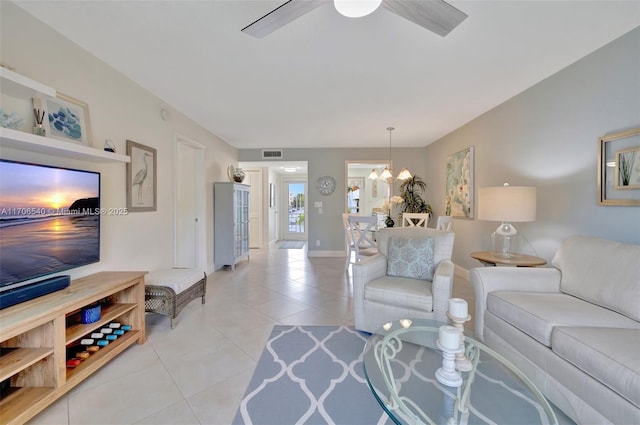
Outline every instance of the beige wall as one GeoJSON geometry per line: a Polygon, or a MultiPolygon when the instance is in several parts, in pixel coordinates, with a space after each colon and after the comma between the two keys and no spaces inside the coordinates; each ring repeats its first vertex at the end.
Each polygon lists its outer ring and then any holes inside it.
{"type": "MultiPolygon", "coordinates": [[[[183,135],[205,146],[206,230],[206,256],[208,267],[213,266],[213,241],[212,182],[226,180],[226,168],[229,163],[237,163],[237,150],[202,128],[158,98],[11,3],[0,2],[1,62],[14,68],[16,72],[55,88],[60,92],[81,100],[89,105],[94,146],[101,150],[105,139],[112,139],[115,143],[118,153],[125,153],[125,144],[127,139],[158,149],[158,207],[156,212],[131,213],[126,216],[104,216],[101,230],[101,263],[73,270],[73,278],[104,269],[126,269],[149,270],[173,266],[174,228],[174,159],[176,134],[183,135]],[[162,108],[170,110],[170,119],[164,122],[159,115],[162,108]]],[[[102,172],[102,207],[125,207],[125,164],[100,164],[2,149],[2,157],[7,158],[98,171],[102,172]]]]}
{"type": "MultiPolygon", "coordinates": [[[[515,185],[532,185],[537,187],[537,220],[532,223],[516,224],[538,255],[550,260],[562,239],[572,234],[584,234],[623,242],[640,244],[640,208],[603,206],[597,205],[597,161],[598,139],[606,134],[640,126],[640,29],[636,29],[479,117],[426,148],[426,177],[430,185],[428,198],[438,212],[444,211],[446,161],[448,155],[470,146],[475,146],[475,188],[501,185],[505,182],[515,185]]],[[[456,235],[454,262],[466,268],[480,266],[468,256],[471,251],[490,249],[490,235],[499,223],[471,220],[455,219],[453,224],[456,235]]]]}

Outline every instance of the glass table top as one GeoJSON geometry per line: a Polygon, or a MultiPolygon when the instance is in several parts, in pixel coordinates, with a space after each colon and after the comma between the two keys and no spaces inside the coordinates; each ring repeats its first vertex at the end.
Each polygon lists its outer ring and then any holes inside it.
{"type": "Polygon", "coordinates": [[[420,319],[406,319],[387,323],[376,334],[372,334],[365,347],[363,361],[367,382],[377,400],[393,421],[398,424],[558,424],[573,423],[558,410],[554,410],[542,394],[526,376],[507,360],[486,346],[465,335],[466,357],[471,361],[472,369],[468,372],[460,372],[463,382],[461,386],[456,388],[441,384],[436,378],[436,371],[442,367],[442,353],[437,344],[440,326],[447,323],[420,319]]]}

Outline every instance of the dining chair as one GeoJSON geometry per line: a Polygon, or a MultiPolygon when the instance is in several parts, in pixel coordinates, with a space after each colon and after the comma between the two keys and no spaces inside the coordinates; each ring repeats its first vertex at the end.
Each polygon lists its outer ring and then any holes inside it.
{"type": "MultiPolygon", "coordinates": [[[[351,250],[355,253],[354,263],[358,263],[364,256],[371,256],[377,254],[377,244],[375,241],[378,229],[378,220],[376,216],[370,216],[348,215],[349,230],[352,244],[351,250]]],[[[350,261],[350,256],[347,259],[347,268],[350,261]]]]}
{"type": "Polygon", "coordinates": [[[429,217],[429,213],[403,213],[402,218],[402,227],[427,227],[429,217]]]}
{"type": "Polygon", "coordinates": [[[354,245],[351,232],[350,230],[349,215],[348,213],[342,213],[342,217],[343,227],[345,234],[346,255],[345,270],[347,270],[351,260],[352,253],[354,249],[354,245]]]}

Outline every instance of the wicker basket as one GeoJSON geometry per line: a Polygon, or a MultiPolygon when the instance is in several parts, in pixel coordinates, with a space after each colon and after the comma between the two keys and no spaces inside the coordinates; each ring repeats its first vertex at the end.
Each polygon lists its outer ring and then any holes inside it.
{"type": "Polygon", "coordinates": [[[191,286],[178,294],[170,287],[153,285],[145,285],[145,311],[162,314],[171,317],[171,329],[175,328],[175,320],[178,314],[183,310],[185,306],[198,297],[202,297],[202,304],[205,304],[206,285],[207,277],[205,272],[203,279],[195,283],[191,286]]]}

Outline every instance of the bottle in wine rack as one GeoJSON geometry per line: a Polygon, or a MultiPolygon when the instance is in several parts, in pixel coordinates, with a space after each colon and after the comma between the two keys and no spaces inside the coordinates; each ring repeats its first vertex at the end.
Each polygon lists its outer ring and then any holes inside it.
{"type": "Polygon", "coordinates": [[[128,331],[132,329],[131,325],[122,324],[118,322],[113,322],[109,323],[108,327],[113,329],[116,330],[128,331]]]}
{"type": "Polygon", "coordinates": [[[109,344],[109,341],[104,339],[98,340],[90,338],[83,338],[80,342],[81,345],[87,346],[91,346],[95,345],[100,346],[105,346],[109,344]]]}

